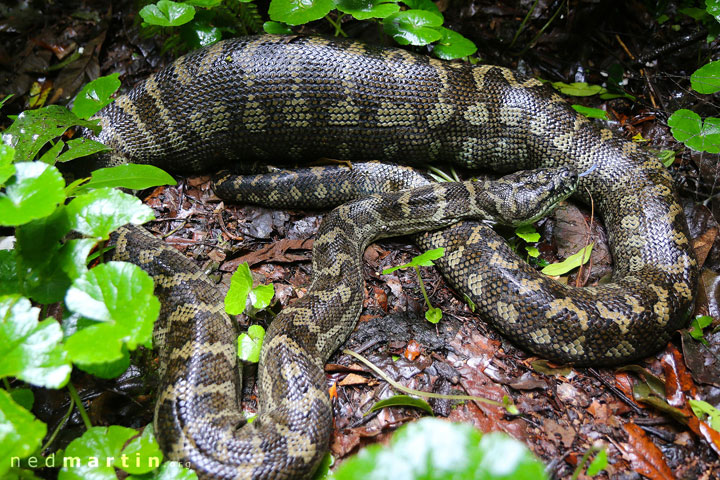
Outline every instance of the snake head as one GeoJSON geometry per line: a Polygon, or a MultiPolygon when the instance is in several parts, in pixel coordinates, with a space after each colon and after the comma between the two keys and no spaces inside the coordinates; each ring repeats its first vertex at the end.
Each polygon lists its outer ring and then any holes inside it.
{"type": "Polygon", "coordinates": [[[495,207],[494,218],[500,223],[515,226],[530,224],[548,215],[562,201],[569,197],[576,189],[579,177],[576,171],[569,167],[557,167],[515,172],[492,182],[488,193],[494,201],[495,207]]]}

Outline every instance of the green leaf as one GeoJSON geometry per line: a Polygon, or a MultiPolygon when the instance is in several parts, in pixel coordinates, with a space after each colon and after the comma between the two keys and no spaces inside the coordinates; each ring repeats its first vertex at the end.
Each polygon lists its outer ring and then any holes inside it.
{"type": "Polygon", "coordinates": [[[590,476],[594,476],[606,468],[608,464],[606,448],[602,448],[595,457],[590,464],[587,469],[586,474],[590,476]]]}
{"type": "Polygon", "coordinates": [[[657,155],[662,164],[666,167],[668,167],[674,163],[676,154],[674,150],[665,149],[660,151],[659,151],[657,155]]]}
{"type": "Polygon", "coordinates": [[[50,147],[39,159],[40,162],[46,163],[50,165],[54,165],[57,161],[57,158],[65,146],[65,142],[58,140],[55,144],[50,147]]]}
{"type": "Polygon", "coordinates": [[[160,466],[163,456],[158,443],[154,435],[153,424],[148,424],[141,435],[135,438],[123,449],[121,458],[115,458],[115,466],[131,474],[142,474],[147,473],[160,466]]]}
{"type": "Polygon", "coordinates": [[[34,385],[49,388],[59,388],[67,382],[71,367],[61,343],[63,335],[59,323],[51,318],[38,323],[39,309],[31,306],[30,301],[17,295],[0,297],[0,337],[3,341],[0,345],[0,377],[14,376],[34,385]]]}
{"type": "Polygon", "coordinates": [[[11,226],[22,225],[36,219],[50,215],[65,198],[64,188],[65,182],[56,167],[40,162],[22,162],[14,164],[16,171],[14,176],[7,182],[5,192],[0,192],[0,225],[11,226]]]}
{"type": "Polygon", "coordinates": [[[0,250],[0,295],[22,293],[20,286],[16,263],[16,250],[0,250]]]}
{"type": "Polygon", "coordinates": [[[13,388],[9,393],[14,401],[23,408],[27,410],[31,410],[33,406],[34,402],[34,396],[33,391],[29,388],[13,388]]]}
{"type": "Polygon", "coordinates": [[[261,310],[269,306],[272,299],[274,295],[274,284],[269,284],[267,285],[260,285],[252,289],[249,295],[250,297],[251,303],[256,310],[261,310]]]}
{"type": "Polygon", "coordinates": [[[533,225],[524,225],[515,229],[515,234],[520,238],[526,242],[531,243],[538,242],[540,239],[540,234],[538,233],[533,225]]]}
{"type": "Polygon", "coordinates": [[[37,110],[27,110],[19,114],[17,118],[9,128],[2,132],[2,142],[16,149],[14,162],[32,161],[46,143],[61,135],[70,127],[77,126],[89,128],[98,134],[100,130],[97,121],[92,121],[80,119],[66,108],[54,104],[37,110]]]}
{"type": "Polygon", "coordinates": [[[133,437],[138,434],[136,430],[115,425],[108,427],[93,427],[85,432],[81,437],[75,439],[67,446],[64,457],[73,460],[72,464],[64,464],[58,475],[58,480],[84,480],[88,479],[99,480],[118,480],[113,465],[114,460],[121,456],[123,446],[133,437]]]}
{"type": "Polygon", "coordinates": [[[712,94],[720,91],[720,60],[708,63],[694,72],[691,76],[691,84],[693,89],[702,94],[712,94]]]}
{"type": "Polygon", "coordinates": [[[157,167],[151,165],[131,164],[126,164],[113,167],[97,169],[93,171],[90,181],[78,188],[77,193],[83,193],[93,189],[112,187],[121,187],[135,190],[139,190],[162,185],[177,185],[175,179],[165,171],[157,167]]]}
{"type": "MultiPolygon", "coordinates": [[[[61,205],[49,216],[38,219],[16,228],[17,273],[22,293],[43,304],[54,303],[62,299],[71,282],[67,272],[74,271],[73,266],[67,264],[67,257],[61,256],[64,246],[59,242],[70,230],[65,207],[61,205]]],[[[71,245],[63,250],[68,254],[71,245]]]]}
{"type": "Polygon", "coordinates": [[[111,95],[116,92],[121,85],[119,78],[119,73],[112,73],[112,74],[98,78],[84,85],[76,97],[73,104],[72,112],[79,117],[86,119],[90,117],[107,105],[112,101],[111,95]]]}
{"type": "Polygon", "coordinates": [[[12,163],[14,159],[15,155],[15,149],[11,146],[0,143],[0,188],[15,172],[15,168],[12,163]]]}
{"type": "Polygon", "coordinates": [[[265,331],[263,327],[259,325],[251,325],[246,333],[241,334],[238,339],[238,357],[245,362],[256,363],[259,361],[259,357],[262,345],[265,335],[265,331]]]}
{"type": "Polygon", "coordinates": [[[714,317],[708,316],[698,316],[693,318],[691,322],[691,328],[689,334],[696,340],[700,341],[704,341],[703,329],[711,325],[714,317]]]}
{"type": "Polygon", "coordinates": [[[432,261],[440,258],[444,256],[445,248],[438,248],[436,249],[430,250],[412,258],[410,262],[406,264],[390,268],[383,270],[382,274],[386,275],[400,269],[418,266],[433,266],[434,264],[432,261]]]}
{"type": "Polygon", "coordinates": [[[400,10],[400,6],[397,4],[397,0],[334,0],[339,11],[352,15],[356,20],[365,20],[371,18],[384,18],[400,10]]]}
{"type": "Polygon", "coordinates": [[[181,29],[180,33],[183,40],[189,45],[195,48],[199,48],[211,45],[218,42],[222,39],[222,29],[212,25],[205,21],[194,20],[196,21],[185,24],[181,29]]]}
{"type": "Polygon", "coordinates": [[[388,407],[409,407],[418,408],[425,411],[431,415],[434,415],[432,408],[425,400],[407,395],[394,395],[394,396],[377,402],[363,415],[366,415],[380,409],[388,407]]]}
{"type": "Polygon", "coordinates": [[[291,34],[292,30],[286,25],[280,22],[268,21],[263,24],[263,29],[267,34],[284,35],[291,34]]]}
{"type": "Polygon", "coordinates": [[[720,0],[705,0],[706,8],[707,13],[714,17],[720,23],[720,0]]]}
{"type": "Polygon", "coordinates": [[[128,477],[128,480],[198,480],[197,474],[193,471],[184,467],[178,462],[173,461],[163,463],[159,469],[144,475],[132,475],[128,477]]]}
{"type": "Polygon", "coordinates": [[[502,433],[483,434],[468,425],[456,424],[433,418],[424,418],[400,428],[395,432],[389,446],[373,445],[362,450],[339,466],[335,473],[336,480],[357,480],[371,478],[375,480],[396,480],[400,479],[435,480],[455,479],[534,480],[548,479],[543,464],[520,442],[502,433]]]}
{"type": "Polygon", "coordinates": [[[442,312],[440,308],[429,307],[425,314],[425,319],[431,323],[436,324],[442,319],[442,312]]]}
{"type": "Polygon", "coordinates": [[[529,256],[535,258],[539,257],[540,253],[538,249],[536,247],[529,245],[525,245],[525,247],[524,247],[526,251],[529,256]]]}
{"type": "Polygon", "coordinates": [[[686,15],[692,18],[697,21],[702,20],[707,14],[706,10],[700,8],[692,7],[687,7],[685,8],[678,9],[678,12],[686,15]]]}
{"type": "Polygon", "coordinates": [[[572,108],[578,112],[590,118],[596,118],[605,120],[609,119],[607,112],[601,109],[597,108],[588,107],[580,105],[572,105],[572,108]]]}
{"type": "Polygon", "coordinates": [[[195,17],[195,9],[186,3],[179,2],[175,2],[168,0],[161,0],[154,4],[148,5],[142,8],[139,13],[143,20],[150,25],[156,25],[164,27],[175,26],[179,26],[189,22],[195,17]]]}
{"type": "Polygon", "coordinates": [[[78,232],[97,239],[108,239],[110,233],[120,227],[129,223],[136,224],[141,224],[153,219],[154,215],[151,208],[143,204],[138,198],[115,189],[107,188],[99,188],[88,193],[78,196],[70,202],[66,208],[71,227],[78,232]]]}
{"type": "Polygon", "coordinates": [[[708,422],[712,429],[720,432],[720,411],[710,404],[704,401],[700,400],[689,399],[689,402],[694,414],[701,420],[708,422]]]}
{"type": "Polygon", "coordinates": [[[330,11],[334,9],[335,5],[333,0],[271,0],[268,12],[270,19],[278,22],[282,22],[291,25],[298,25],[307,23],[325,17],[330,11]]]}
{"type": "Polygon", "coordinates": [[[24,458],[34,453],[41,447],[41,443],[47,431],[46,425],[37,419],[28,411],[13,401],[11,395],[4,390],[0,388],[0,476],[4,476],[11,467],[11,459],[15,457],[24,458]]]}
{"type": "Polygon", "coordinates": [[[607,92],[606,89],[599,85],[591,85],[584,82],[576,82],[569,84],[562,82],[553,82],[552,86],[564,94],[574,96],[590,96],[607,92]]]}
{"type": "Polygon", "coordinates": [[[231,284],[227,294],[224,300],[225,310],[229,315],[240,315],[245,309],[248,295],[252,289],[253,279],[247,262],[242,263],[233,274],[231,278],[231,284]]]}
{"type": "Polygon", "coordinates": [[[550,276],[559,276],[567,273],[572,270],[589,261],[592,250],[593,244],[591,244],[565,259],[564,261],[546,266],[540,271],[543,273],[550,276]]]}
{"type": "Polygon", "coordinates": [[[70,140],[66,143],[68,149],[57,157],[56,161],[62,163],[81,157],[92,155],[96,153],[110,150],[110,148],[103,144],[94,140],[81,137],[76,139],[70,140]]]}
{"type": "Polygon", "coordinates": [[[392,14],[383,20],[384,32],[389,35],[398,43],[402,45],[425,45],[436,41],[442,39],[442,33],[435,27],[439,27],[443,24],[443,19],[442,15],[423,10],[407,10],[392,14]]]}
{"type": "Polygon", "coordinates": [[[76,279],[65,296],[65,303],[71,311],[97,322],[88,322],[88,326],[74,333],[65,343],[72,360],[80,364],[93,364],[114,361],[122,357],[122,344],[132,351],[139,345],[150,346],[153,324],[159,315],[160,303],[153,294],[154,286],[152,278],[140,268],[132,264],[112,261],[95,267],[76,279]]]}
{"type": "Polygon", "coordinates": [[[111,361],[107,361],[103,363],[85,364],[77,364],[77,367],[86,372],[94,376],[105,379],[111,379],[116,378],[123,374],[128,368],[130,364],[130,357],[128,349],[124,346],[121,346],[121,353],[122,356],[118,359],[111,361]]]}
{"type": "Polygon", "coordinates": [[[454,31],[441,26],[439,29],[442,35],[441,39],[434,45],[433,54],[442,59],[449,60],[466,57],[472,55],[477,51],[477,47],[473,42],[462,35],[454,31]]]}
{"type": "Polygon", "coordinates": [[[668,120],[668,124],[675,139],[683,143],[688,147],[697,151],[705,151],[709,153],[720,153],[720,118],[708,117],[703,122],[699,115],[687,109],[681,109],[674,112],[668,120]]]}

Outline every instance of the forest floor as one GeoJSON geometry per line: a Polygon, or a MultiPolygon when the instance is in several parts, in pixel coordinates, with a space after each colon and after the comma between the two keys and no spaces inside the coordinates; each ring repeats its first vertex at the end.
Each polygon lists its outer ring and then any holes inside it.
{"type": "MultiPolygon", "coordinates": [[[[595,478],[665,478],[668,472],[680,479],[720,478],[720,434],[698,427],[686,402],[689,396],[720,406],[720,333],[707,333],[703,344],[682,330],[659,354],[622,369],[582,368],[550,364],[521,350],[477,318],[434,268],[421,269],[433,305],[442,309],[444,318],[436,327],[424,319],[425,304],[412,269],[381,275],[384,268],[405,263],[419,251],[403,237],[372,245],[365,253],[366,300],[360,322],[345,347],[359,352],[400,383],[417,390],[475,395],[499,401],[507,394],[522,414],[513,417],[502,407],[473,402],[431,401],[435,415],[473,424],[483,431],[503,431],[524,442],[543,460],[554,478],[569,478],[581,456],[594,444],[607,447],[609,466],[595,478]]],[[[718,233],[718,156],[692,152],[674,141],[667,125],[668,115],[679,108],[692,108],[702,115],[719,108],[689,90],[689,76],[718,41],[708,46],[695,21],[678,13],[672,2],[663,13],[672,19],[659,25],[647,2],[578,1],[569,3],[540,0],[522,29],[521,24],[533,2],[480,0],[469,2],[439,1],[448,25],[477,43],[479,61],[507,66],[553,82],[603,84],[620,70],[624,90],[635,97],[603,100],[597,96],[569,97],[570,102],[605,110],[611,120],[603,121],[626,138],[642,138],[650,150],[674,149],[677,158],[670,168],[677,182],[702,271],[695,314],[713,316],[715,327],[720,319],[720,253],[718,233]],[[679,39],[695,35],[683,44],[675,45],[679,39]]],[[[124,91],[174,58],[171,53],[161,53],[162,38],[142,38],[133,1],[95,1],[89,2],[19,3],[0,12],[0,92],[16,94],[3,113],[8,114],[27,108],[34,89],[48,93],[44,103],[67,103],[84,83],[98,76],[119,71],[124,91]]],[[[209,176],[180,177],[178,185],[142,192],[141,197],[158,215],[148,226],[170,244],[213,272],[218,281],[226,283],[240,262],[248,262],[257,281],[275,284],[275,305],[255,318],[239,317],[240,323],[267,325],[274,314],[306,291],[311,275],[311,249],[323,212],[284,211],[223,203],[212,193],[209,176]]],[[[423,415],[414,408],[392,407],[364,415],[373,404],[398,392],[350,356],[336,353],[326,367],[329,388],[335,386],[335,428],[330,449],[338,462],[369,443],[386,441],[397,426],[423,415]]],[[[141,427],[151,422],[153,409],[152,352],[145,352],[121,378],[106,382],[77,371],[72,377],[96,425],[113,424],[141,427]]],[[[538,246],[543,260],[556,263],[594,241],[591,265],[563,280],[573,284],[593,285],[612,271],[612,262],[601,218],[590,219],[589,207],[567,203],[537,226],[543,237],[538,246]]],[[[53,431],[68,406],[64,391],[36,390],[35,414],[53,431]]],[[[60,448],[83,431],[82,420],[72,416],[55,442],[60,448]]],[[[348,25],[347,31],[356,37],[378,42],[376,27],[348,25]]],[[[254,409],[253,365],[247,370],[246,408],[254,409]]]]}

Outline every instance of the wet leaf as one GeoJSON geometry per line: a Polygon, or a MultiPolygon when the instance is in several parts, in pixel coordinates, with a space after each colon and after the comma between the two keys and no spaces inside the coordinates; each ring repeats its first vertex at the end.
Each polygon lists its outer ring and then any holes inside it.
{"type": "Polygon", "coordinates": [[[532,369],[540,373],[551,376],[559,376],[566,377],[572,372],[572,368],[568,366],[558,365],[551,365],[548,360],[542,359],[531,362],[532,369]]]}
{"type": "Polygon", "coordinates": [[[430,415],[434,415],[432,408],[425,400],[407,395],[397,395],[377,402],[363,415],[366,415],[380,409],[390,407],[409,407],[418,408],[425,411],[430,415]]]}
{"type": "Polygon", "coordinates": [[[0,192],[0,225],[11,226],[23,225],[33,220],[45,217],[51,214],[65,198],[65,183],[59,171],[53,166],[40,162],[22,162],[14,164],[15,174],[7,183],[4,192],[0,192]]]}
{"type": "Polygon", "coordinates": [[[690,110],[684,109],[680,109],[673,113],[668,120],[668,124],[671,128],[671,132],[676,140],[685,144],[687,147],[697,151],[704,151],[710,153],[720,153],[720,118],[707,117],[704,122],[698,114],[690,110]]]}
{"type": "Polygon", "coordinates": [[[110,148],[99,142],[89,139],[83,137],[71,140],[66,143],[68,149],[57,157],[55,161],[62,163],[82,157],[105,151],[109,151],[110,148]]]}
{"type": "Polygon", "coordinates": [[[298,25],[307,23],[322,18],[335,8],[334,0],[271,0],[268,12],[270,19],[278,22],[282,22],[289,25],[298,25]]]}
{"type": "Polygon", "coordinates": [[[664,480],[675,477],[666,462],[662,452],[650,439],[641,428],[632,423],[628,423],[623,426],[629,437],[628,444],[630,448],[629,455],[631,465],[635,471],[653,480],[664,480]]]}
{"type": "Polygon", "coordinates": [[[67,205],[67,213],[72,229],[78,232],[97,239],[108,239],[111,232],[126,224],[132,224],[139,225],[155,218],[151,208],[143,204],[138,198],[115,189],[107,188],[100,188],[76,197],[67,205]]]}
{"type": "Polygon", "coordinates": [[[65,296],[65,302],[69,310],[80,315],[86,319],[79,330],[66,340],[66,347],[74,362],[81,364],[93,364],[111,362],[123,358],[122,348],[124,344],[131,351],[141,345],[150,346],[153,325],[159,314],[160,304],[154,294],[154,282],[148,274],[133,264],[112,261],[93,268],[75,280],[65,296]]]}
{"type": "Polygon", "coordinates": [[[710,404],[704,401],[700,400],[689,399],[690,406],[693,412],[699,420],[707,422],[715,431],[720,431],[720,411],[710,404]]]}
{"type": "Polygon", "coordinates": [[[392,14],[383,20],[384,29],[385,33],[391,36],[395,41],[401,45],[425,45],[436,41],[442,39],[442,34],[438,29],[443,23],[443,18],[441,14],[423,10],[407,10],[392,14]]]}
{"type": "Polygon", "coordinates": [[[112,101],[111,95],[116,92],[121,84],[118,73],[112,73],[112,74],[98,78],[84,85],[76,97],[73,104],[72,112],[79,117],[85,119],[90,117],[107,105],[112,101]]]}
{"type": "Polygon", "coordinates": [[[224,300],[225,310],[229,315],[239,315],[245,310],[247,298],[252,288],[253,281],[251,272],[247,263],[239,264],[237,269],[233,274],[231,278],[231,284],[227,294],[224,300]]]}
{"type": "Polygon", "coordinates": [[[344,13],[351,14],[356,20],[365,20],[371,18],[384,18],[400,10],[400,6],[397,4],[397,0],[336,0],[336,5],[337,9],[344,13]]]}
{"type": "Polygon", "coordinates": [[[265,285],[259,285],[251,290],[249,294],[250,300],[253,307],[258,310],[261,310],[269,306],[271,302],[274,295],[274,286],[272,283],[265,285]]]}
{"type": "Polygon", "coordinates": [[[15,148],[15,162],[22,162],[34,160],[42,148],[50,141],[60,136],[69,128],[75,126],[86,127],[99,134],[100,128],[96,121],[82,120],[63,106],[51,105],[40,109],[25,111],[19,114],[16,120],[2,134],[2,143],[15,148]]]}
{"type": "Polygon", "coordinates": [[[479,479],[538,480],[547,478],[543,464],[533,456],[524,444],[502,433],[483,434],[466,424],[456,424],[433,418],[424,418],[398,429],[395,433],[389,446],[373,445],[362,450],[355,456],[344,462],[335,472],[336,480],[363,480],[369,478],[376,480],[409,480],[479,479]]]}
{"type": "Polygon", "coordinates": [[[150,424],[145,427],[142,434],[129,442],[122,451],[121,457],[115,459],[114,466],[132,474],[142,474],[150,472],[159,466],[163,458],[163,454],[155,437],[153,426],[154,425],[150,424]]]}
{"type": "Polygon", "coordinates": [[[590,96],[606,92],[606,89],[599,85],[593,85],[583,82],[576,82],[568,84],[563,82],[553,82],[552,86],[564,94],[572,96],[590,96]]]}
{"type": "Polygon", "coordinates": [[[3,389],[0,389],[0,476],[4,476],[11,467],[11,461],[12,457],[24,458],[34,453],[41,447],[41,443],[47,431],[46,425],[35,418],[33,414],[14,402],[10,394],[3,389]]]}
{"type": "Polygon", "coordinates": [[[476,44],[459,33],[444,27],[440,27],[440,32],[442,36],[438,42],[434,45],[433,54],[438,57],[445,60],[449,60],[466,57],[474,54],[477,50],[476,44]]]}
{"type": "Polygon", "coordinates": [[[164,27],[175,26],[179,26],[187,23],[193,19],[195,15],[195,9],[190,5],[180,2],[175,2],[168,0],[161,0],[154,4],[147,5],[140,10],[139,14],[146,23],[150,25],[156,25],[164,27]]]}
{"type": "Polygon", "coordinates": [[[263,29],[267,34],[284,35],[291,34],[292,30],[286,25],[280,22],[268,21],[263,24],[263,29]]]}
{"type": "Polygon", "coordinates": [[[72,441],[65,450],[65,457],[80,459],[76,464],[63,466],[58,475],[58,480],[84,480],[90,478],[94,480],[117,480],[113,462],[121,456],[123,447],[133,436],[137,435],[137,430],[119,426],[111,426],[109,427],[94,427],[88,430],[80,437],[72,441]]]}
{"type": "Polygon", "coordinates": [[[132,475],[128,477],[128,480],[198,480],[197,474],[194,471],[184,467],[179,462],[173,461],[169,461],[164,463],[163,463],[159,469],[143,475],[132,475]]]}
{"type": "Polygon", "coordinates": [[[66,384],[70,374],[71,366],[61,342],[63,337],[62,331],[57,321],[51,318],[38,322],[40,308],[32,307],[30,301],[17,295],[0,297],[0,337],[4,340],[0,345],[0,377],[14,376],[34,385],[49,388],[58,388],[66,384]]]}
{"type": "Polygon", "coordinates": [[[691,76],[691,84],[693,89],[702,94],[712,94],[720,91],[720,61],[713,61],[696,70],[691,76]]]}

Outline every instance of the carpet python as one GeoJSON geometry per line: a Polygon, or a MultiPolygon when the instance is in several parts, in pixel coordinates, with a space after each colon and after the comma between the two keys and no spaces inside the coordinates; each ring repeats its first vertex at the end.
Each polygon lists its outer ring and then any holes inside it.
{"type": "MultiPolygon", "coordinates": [[[[474,300],[478,314],[522,347],[553,360],[584,365],[612,365],[636,360],[661,348],[676,329],[684,326],[691,308],[698,275],[685,220],[669,174],[657,160],[635,144],[591,123],[538,81],[495,66],[443,62],[399,49],[377,47],[352,41],[301,36],[258,36],[225,41],[189,54],[145,80],[97,114],[103,129],[97,138],[113,149],[102,161],[106,165],[130,162],[152,164],[174,171],[206,171],[230,162],[277,161],[297,162],[324,157],[355,161],[372,159],[398,163],[451,162],[471,170],[483,168],[503,173],[532,168],[552,186],[555,180],[595,168],[578,181],[574,198],[595,204],[607,227],[615,265],[612,283],[588,288],[571,288],[543,276],[520,260],[485,224],[468,222],[417,237],[421,248],[446,247],[446,255],[437,262],[453,285],[474,300]]],[[[258,372],[259,418],[247,425],[241,414],[234,324],[223,312],[222,296],[193,263],[133,226],[116,234],[115,258],[135,262],[153,275],[163,307],[154,335],[161,362],[161,380],[155,414],[155,432],[168,458],[189,462],[202,478],[306,478],[311,476],[327,447],[333,417],[322,364],[353,328],[363,292],[362,274],[357,261],[368,238],[447,225],[456,208],[490,210],[507,218],[510,194],[524,191],[503,180],[481,192],[471,183],[421,187],[425,181],[395,181],[381,167],[363,166],[328,173],[307,169],[304,178],[321,177],[335,180],[302,188],[299,174],[283,171],[260,177],[220,176],[218,187],[275,186],[274,191],[239,194],[239,198],[278,206],[289,200],[308,207],[356,197],[370,171],[379,167],[381,180],[367,181],[369,193],[376,190],[373,182],[417,189],[377,194],[341,207],[325,218],[313,250],[313,278],[307,296],[283,310],[270,326],[263,348],[258,372]]]]}

